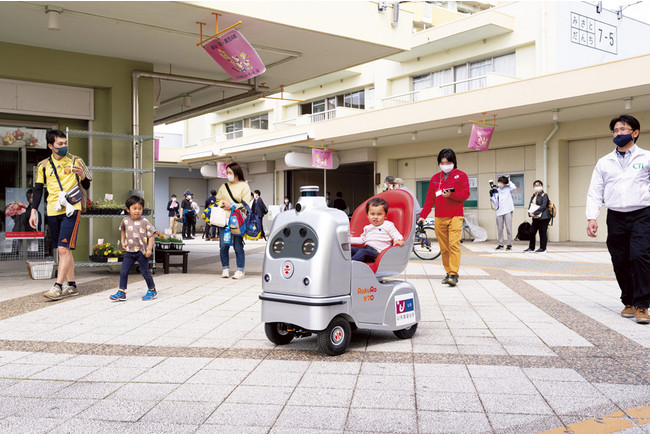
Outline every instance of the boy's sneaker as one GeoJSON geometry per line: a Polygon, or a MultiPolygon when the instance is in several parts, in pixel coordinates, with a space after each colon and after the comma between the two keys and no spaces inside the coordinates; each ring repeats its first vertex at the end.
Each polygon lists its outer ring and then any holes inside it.
{"type": "Polygon", "coordinates": [[[507,245],[506,248],[507,252],[508,251],[512,250],[512,245],[507,245]]]}
{"type": "Polygon", "coordinates": [[[503,245],[498,245],[495,250],[501,250],[505,247],[503,245]]]}
{"type": "Polygon", "coordinates": [[[441,280],[441,284],[446,284],[450,283],[448,281],[450,276],[448,275],[447,275],[441,280]]]}
{"type": "Polygon", "coordinates": [[[114,301],[126,301],[126,294],[124,291],[120,290],[119,289],[116,293],[110,296],[110,299],[114,301]]]}
{"type": "Polygon", "coordinates": [[[154,299],[157,295],[157,291],[155,289],[151,289],[147,291],[147,292],[142,298],[142,300],[146,301],[154,299]]]}
{"type": "Polygon", "coordinates": [[[59,300],[63,298],[62,291],[62,290],[58,285],[54,284],[52,288],[44,293],[43,292],[43,296],[49,300],[54,301],[55,301],[59,300]]]}
{"type": "Polygon", "coordinates": [[[62,297],[76,296],[79,295],[79,291],[78,291],[77,287],[69,285],[65,284],[67,285],[64,285],[62,290],[61,293],[62,297]]]}
{"type": "Polygon", "coordinates": [[[223,269],[221,278],[230,278],[229,271],[229,269],[223,269]]]}
{"type": "Polygon", "coordinates": [[[451,275],[448,280],[447,282],[451,287],[456,286],[456,285],[458,282],[458,277],[455,275],[451,275]]]}
{"type": "Polygon", "coordinates": [[[245,274],[244,271],[238,270],[237,270],[233,276],[233,279],[240,279],[244,278],[245,274]]]}
{"type": "Polygon", "coordinates": [[[636,322],[638,323],[649,324],[650,322],[650,315],[648,315],[648,308],[646,307],[637,306],[636,309],[636,322]]]}
{"type": "Polygon", "coordinates": [[[636,316],[636,310],[634,306],[630,305],[625,305],[624,309],[621,312],[621,316],[627,318],[632,318],[636,316]]]}

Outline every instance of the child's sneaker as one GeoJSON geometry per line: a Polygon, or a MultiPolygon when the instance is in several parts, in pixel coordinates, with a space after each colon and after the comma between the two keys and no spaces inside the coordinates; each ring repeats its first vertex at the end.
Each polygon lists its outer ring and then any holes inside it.
{"type": "Polygon", "coordinates": [[[119,289],[116,293],[110,296],[110,299],[114,301],[126,301],[126,294],[124,291],[120,290],[119,289]]]}
{"type": "Polygon", "coordinates": [[[147,292],[142,298],[142,300],[146,301],[154,299],[157,295],[157,291],[155,289],[151,289],[147,291],[147,292]]]}

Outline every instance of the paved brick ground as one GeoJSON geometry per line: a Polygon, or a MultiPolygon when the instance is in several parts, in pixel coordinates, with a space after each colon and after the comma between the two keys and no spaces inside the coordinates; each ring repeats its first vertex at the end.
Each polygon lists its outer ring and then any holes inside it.
{"type": "Polygon", "coordinates": [[[221,279],[216,243],[190,241],[191,273],[155,274],[159,297],[149,303],[139,300],[147,289],[138,275],[132,275],[126,303],[112,303],[107,298],[117,287],[117,274],[100,269],[79,270],[81,296],[48,303],[40,295],[52,282],[31,280],[14,265],[0,264],[0,400],[0,432],[249,432],[253,433],[340,432],[471,432],[524,433],[557,429],[561,431],[650,433],[650,327],[620,317],[619,292],[603,245],[551,244],[546,254],[523,254],[524,244],[507,253],[496,253],[490,243],[464,243],[460,285],[454,289],[439,283],[443,271],[439,261],[425,262],[414,257],[401,278],[411,281],[419,292],[423,318],[412,340],[397,340],[392,333],[356,331],[347,354],[331,358],[319,354],[314,336],[278,348],[266,340],[260,318],[261,267],[264,243],[248,243],[246,280],[221,279]]]}

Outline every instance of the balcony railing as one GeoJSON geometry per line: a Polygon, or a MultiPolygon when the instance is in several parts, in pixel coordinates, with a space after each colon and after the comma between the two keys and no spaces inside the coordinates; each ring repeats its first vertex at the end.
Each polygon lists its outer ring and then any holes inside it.
{"type": "Polygon", "coordinates": [[[310,114],[302,115],[298,117],[289,119],[274,123],[275,130],[279,130],[289,128],[300,125],[304,125],[347,116],[365,111],[364,109],[360,109],[345,107],[338,107],[331,110],[310,114]]]}

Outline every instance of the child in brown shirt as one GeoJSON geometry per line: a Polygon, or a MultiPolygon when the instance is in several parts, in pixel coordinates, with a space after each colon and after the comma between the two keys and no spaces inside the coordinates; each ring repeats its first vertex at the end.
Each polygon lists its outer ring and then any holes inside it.
{"type": "Polygon", "coordinates": [[[141,298],[144,300],[150,300],[156,297],[157,293],[153,279],[149,270],[149,258],[153,251],[155,227],[149,223],[146,219],[141,217],[145,202],[140,196],[131,196],[126,202],[126,206],[129,216],[124,218],[120,224],[121,236],[121,243],[125,252],[120,274],[120,281],[119,290],[109,298],[114,301],[125,301],[128,276],[131,267],[137,261],[139,265],[140,271],[148,287],[148,292],[141,298]]]}

